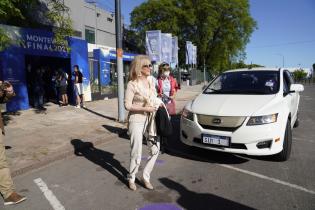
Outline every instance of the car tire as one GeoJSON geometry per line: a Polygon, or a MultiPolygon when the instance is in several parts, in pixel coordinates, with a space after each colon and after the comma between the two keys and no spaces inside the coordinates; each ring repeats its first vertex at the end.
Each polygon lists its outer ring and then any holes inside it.
{"type": "Polygon", "coordinates": [[[297,113],[297,117],[295,122],[293,126],[295,128],[299,126],[299,113],[297,113]]]}
{"type": "Polygon", "coordinates": [[[285,134],[283,144],[283,150],[275,156],[277,161],[285,161],[289,159],[291,153],[292,139],[292,133],[291,124],[290,120],[288,120],[286,126],[285,134]]]}

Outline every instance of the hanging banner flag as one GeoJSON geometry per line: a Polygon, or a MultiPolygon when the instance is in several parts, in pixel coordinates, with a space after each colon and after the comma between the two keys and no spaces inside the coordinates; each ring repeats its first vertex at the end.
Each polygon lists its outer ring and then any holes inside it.
{"type": "Polygon", "coordinates": [[[161,60],[161,31],[159,30],[155,30],[153,31],[146,31],[146,53],[150,58],[153,61],[160,62],[161,60]]]}
{"type": "Polygon", "coordinates": [[[191,64],[190,59],[190,50],[192,43],[190,41],[186,41],[186,64],[191,64]]]}
{"type": "Polygon", "coordinates": [[[197,46],[193,45],[192,50],[192,64],[197,64],[197,46]]]}
{"type": "Polygon", "coordinates": [[[174,36],[176,37],[172,37],[172,62],[174,65],[178,65],[178,37],[174,36]]]}
{"type": "Polygon", "coordinates": [[[191,41],[186,41],[186,64],[193,64],[193,45],[191,41]]]}
{"type": "Polygon", "coordinates": [[[161,36],[162,43],[161,46],[161,60],[162,62],[166,62],[170,64],[172,61],[172,35],[169,33],[162,33],[161,36]]]}

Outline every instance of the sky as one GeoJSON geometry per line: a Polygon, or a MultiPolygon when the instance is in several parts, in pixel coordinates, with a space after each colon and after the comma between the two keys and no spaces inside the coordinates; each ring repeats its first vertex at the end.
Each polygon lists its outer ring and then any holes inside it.
{"type": "MultiPolygon", "coordinates": [[[[315,63],[315,0],[249,0],[250,6],[250,13],[257,23],[258,28],[252,34],[249,42],[246,47],[246,58],[245,63],[253,63],[262,65],[268,67],[282,67],[283,63],[285,67],[296,67],[311,68],[313,63],[315,63]]],[[[121,0],[121,8],[125,23],[130,25],[130,12],[137,6],[146,0],[121,0]]],[[[115,9],[115,0],[97,0],[102,7],[113,12],[115,9]]]]}

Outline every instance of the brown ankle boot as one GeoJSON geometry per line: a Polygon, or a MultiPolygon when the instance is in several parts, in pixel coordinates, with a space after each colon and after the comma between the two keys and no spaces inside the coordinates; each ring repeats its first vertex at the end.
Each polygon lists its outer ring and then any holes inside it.
{"type": "Polygon", "coordinates": [[[15,192],[13,192],[9,197],[4,200],[4,205],[12,205],[17,204],[21,202],[26,200],[26,197],[24,196],[22,196],[18,194],[15,192]]]}

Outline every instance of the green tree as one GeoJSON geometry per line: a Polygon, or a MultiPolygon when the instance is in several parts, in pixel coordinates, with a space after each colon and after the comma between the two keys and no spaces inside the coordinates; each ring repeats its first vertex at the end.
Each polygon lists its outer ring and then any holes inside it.
{"type": "Polygon", "coordinates": [[[250,36],[256,27],[256,23],[250,15],[249,10],[249,5],[248,0],[148,0],[133,10],[131,14],[131,27],[138,31],[140,36],[144,40],[146,30],[161,30],[165,33],[171,33],[178,36],[180,49],[179,54],[180,63],[184,63],[185,57],[185,42],[189,40],[197,45],[198,53],[198,61],[199,65],[203,65],[204,59],[207,66],[215,73],[217,73],[231,67],[231,64],[245,59],[244,49],[249,40],[250,36]]]}
{"type": "MultiPolygon", "coordinates": [[[[56,44],[65,45],[65,37],[73,35],[71,20],[69,16],[69,8],[63,4],[63,0],[46,0],[45,2],[40,0],[0,0],[0,23],[3,24],[12,25],[22,27],[37,28],[48,29],[54,31],[56,44]]],[[[0,29],[0,50],[2,50],[12,43],[12,41],[9,36],[5,31],[0,29]]]]}
{"type": "Polygon", "coordinates": [[[67,41],[66,41],[65,37],[73,35],[72,22],[69,15],[70,9],[70,8],[64,5],[63,0],[49,0],[47,4],[47,5],[49,9],[47,12],[47,16],[48,20],[52,22],[54,27],[53,26],[53,30],[55,37],[56,44],[57,43],[63,45],[67,45],[67,41]]]}
{"type": "Polygon", "coordinates": [[[293,76],[295,81],[301,81],[305,79],[306,79],[307,75],[307,73],[302,69],[298,69],[293,72],[293,76]]]}

